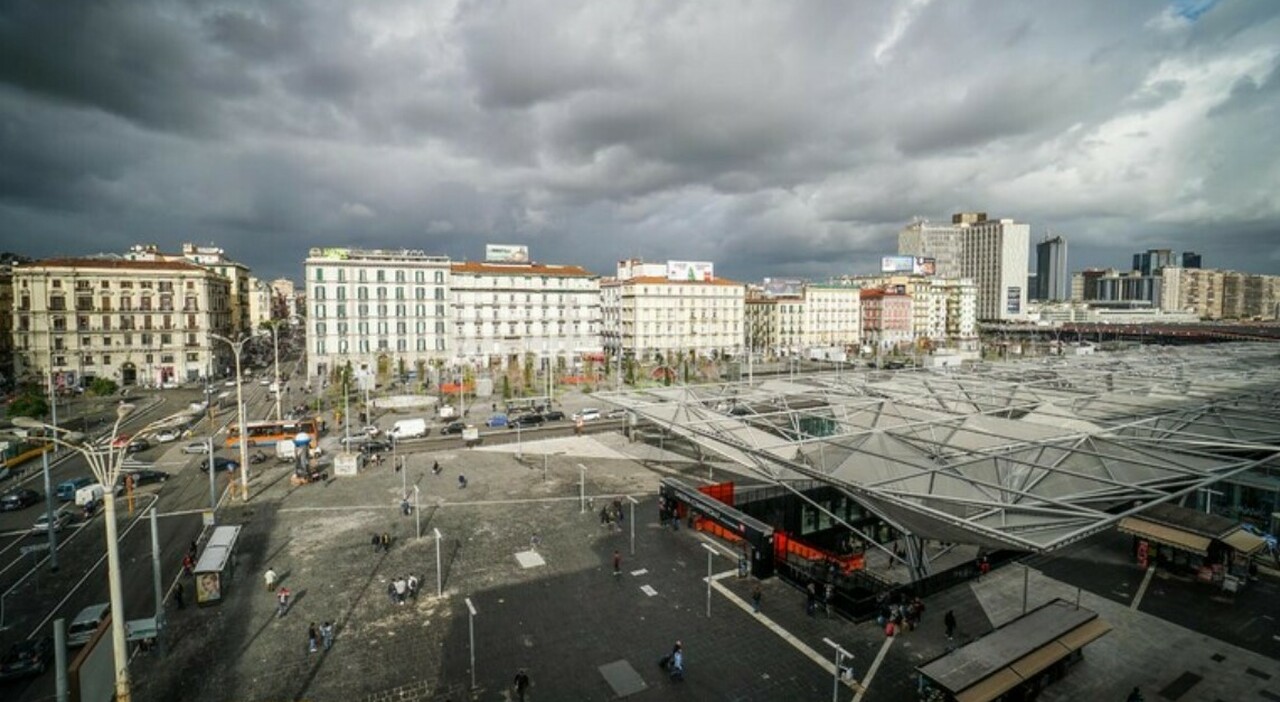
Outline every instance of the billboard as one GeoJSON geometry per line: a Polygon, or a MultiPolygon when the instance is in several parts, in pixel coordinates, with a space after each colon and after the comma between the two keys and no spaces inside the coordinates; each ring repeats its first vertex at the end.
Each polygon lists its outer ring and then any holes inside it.
{"type": "Polygon", "coordinates": [[[709,282],[714,279],[713,270],[713,263],[709,262],[683,261],[667,261],[667,279],[673,281],[694,281],[709,282]]]}
{"type": "Polygon", "coordinates": [[[801,295],[804,290],[804,281],[800,279],[791,279],[765,278],[762,285],[765,296],[770,297],[792,297],[801,295]]]}
{"type": "Polygon", "coordinates": [[[485,259],[488,262],[515,263],[529,263],[529,258],[528,246],[516,245],[487,244],[485,259]]]}
{"type": "Polygon", "coordinates": [[[936,275],[936,260],[932,258],[915,257],[913,267],[913,273],[917,275],[928,276],[932,276],[936,275]]]}
{"type": "Polygon", "coordinates": [[[886,273],[913,273],[915,264],[915,257],[909,256],[886,256],[882,258],[881,272],[886,273]]]}

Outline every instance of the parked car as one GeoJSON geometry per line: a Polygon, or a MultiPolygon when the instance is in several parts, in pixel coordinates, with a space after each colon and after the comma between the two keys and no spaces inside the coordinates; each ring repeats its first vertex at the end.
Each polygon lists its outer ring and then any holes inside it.
{"type": "Polygon", "coordinates": [[[175,429],[166,429],[159,432],[155,435],[156,440],[162,443],[167,443],[175,441],[179,438],[180,432],[175,429]]]}
{"type": "Polygon", "coordinates": [[[552,410],[547,412],[543,415],[546,421],[559,421],[564,420],[566,415],[563,411],[556,410],[552,410]]]}
{"type": "Polygon", "coordinates": [[[486,426],[492,428],[498,428],[507,426],[509,422],[507,414],[497,413],[490,416],[486,421],[486,426]]]}
{"type": "Polygon", "coordinates": [[[263,387],[268,387],[271,385],[271,381],[268,377],[264,377],[258,380],[258,384],[263,387]]]}
{"type": "Polygon", "coordinates": [[[40,675],[52,664],[54,655],[52,638],[42,637],[24,640],[14,644],[0,662],[0,680],[12,680],[40,675]]]}
{"type": "MultiPolygon", "coordinates": [[[[214,456],[213,461],[215,471],[235,471],[239,469],[240,465],[237,461],[223,457],[214,456]]],[[[203,472],[207,472],[209,468],[208,461],[200,461],[200,468],[203,472]]]]}
{"type": "Polygon", "coordinates": [[[512,420],[510,424],[511,428],[528,428],[540,426],[545,423],[546,419],[542,414],[526,414],[512,420]]]}
{"type": "Polygon", "coordinates": [[[150,441],[141,437],[130,440],[126,446],[126,452],[133,453],[149,449],[151,445],[150,441]]]}
{"type": "Polygon", "coordinates": [[[128,434],[119,434],[112,439],[111,444],[111,448],[117,449],[124,448],[128,445],[132,437],[128,434]]]}
{"type": "Polygon", "coordinates": [[[0,499],[0,511],[17,511],[25,508],[40,501],[41,495],[34,490],[27,488],[14,488],[3,495],[0,499]]]}
{"type": "MultiPolygon", "coordinates": [[[[53,531],[60,531],[71,522],[71,514],[66,511],[60,510],[53,513],[53,531]]],[[[50,527],[50,523],[47,512],[40,515],[32,527],[33,532],[43,533],[48,531],[50,527]]]]}
{"type": "Polygon", "coordinates": [[[139,487],[151,483],[163,483],[169,478],[169,474],[163,471],[151,469],[141,469],[139,470],[125,471],[123,475],[132,477],[134,483],[134,487],[139,487]]]}
{"type": "Polygon", "coordinates": [[[384,441],[371,439],[363,443],[359,446],[359,450],[367,454],[382,453],[391,451],[391,443],[384,441]]]}
{"type": "Polygon", "coordinates": [[[445,435],[458,434],[462,434],[467,426],[465,422],[460,420],[455,420],[445,425],[441,430],[441,434],[445,435]]]}
{"type": "Polygon", "coordinates": [[[573,415],[574,421],[592,421],[599,420],[601,416],[600,410],[596,408],[584,408],[573,415]]]}
{"type": "Polygon", "coordinates": [[[627,411],[623,409],[614,409],[609,411],[606,415],[606,419],[618,419],[626,417],[627,411]]]}

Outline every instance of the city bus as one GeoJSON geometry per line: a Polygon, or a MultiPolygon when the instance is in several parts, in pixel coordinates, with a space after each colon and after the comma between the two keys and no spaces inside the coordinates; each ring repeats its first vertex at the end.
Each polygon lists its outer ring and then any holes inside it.
{"type": "Polygon", "coordinates": [[[34,432],[29,432],[27,437],[15,437],[11,439],[0,440],[0,478],[7,477],[10,471],[24,463],[52,449],[52,443],[40,436],[33,436],[34,432]]]}
{"type": "MultiPolygon", "coordinates": [[[[292,441],[298,433],[305,432],[311,436],[313,447],[318,441],[319,435],[324,429],[324,422],[318,418],[312,417],[299,419],[250,421],[245,423],[249,446],[273,446],[280,440],[292,441]]],[[[228,448],[238,447],[240,442],[239,424],[233,421],[229,424],[226,444],[228,448]]]]}

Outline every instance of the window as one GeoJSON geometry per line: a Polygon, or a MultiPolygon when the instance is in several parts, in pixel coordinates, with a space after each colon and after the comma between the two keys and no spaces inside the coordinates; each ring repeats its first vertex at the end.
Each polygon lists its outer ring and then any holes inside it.
{"type": "Polygon", "coordinates": [[[336,291],[336,295],[337,299],[341,301],[346,299],[346,287],[338,287],[336,291]]]}
{"type": "Polygon", "coordinates": [[[363,269],[358,270],[358,274],[357,278],[359,282],[366,282],[367,278],[366,275],[367,271],[363,269]]]}
{"type": "Polygon", "coordinates": [[[376,294],[378,299],[387,299],[387,288],[379,286],[376,290],[376,294]]]}
{"type": "Polygon", "coordinates": [[[421,352],[427,350],[426,340],[423,338],[418,338],[416,344],[417,350],[421,352]]]}
{"type": "Polygon", "coordinates": [[[172,335],[164,332],[161,336],[161,345],[168,345],[172,343],[172,335]]]}
{"type": "Polygon", "coordinates": [[[444,300],[444,289],[439,287],[434,289],[434,299],[439,300],[444,300]]]}
{"type": "Polygon", "coordinates": [[[313,294],[316,300],[321,300],[321,301],[326,299],[326,294],[324,286],[315,286],[313,290],[313,294]]]}
{"type": "Polygon", "coordinates": [[[395,298],[399,300],[405,299],[405,292],[403,287],[395,287],[395,298]]]}
{"type": "Polygon", "coordinates": [[[405,282],[405,272],[402,270],[395,270],[395,282],[401,283],[405,282]]]}
{"type": "Polygon", "coordinates": [[[322,304],[317,304],[315,310],[316,308],[316,318],[326,318],[326,305],[322,304]]]}
{"type": "Polygon", "coordinates": [[[385,271],[380,269],[376,271],[376,282],[382,283],[386,281],[385,271]]]}
{"type": "Polygon", "coordinates": [[[62,311],[66,309],[65,297],[61,295],[55,295],[50,297],[49,305],[49,309],[55,311],[62,311]]]}
{"type": "Polygon", "coordinates": [[[368,299],[368,292],[367,287],[363,286],[359,286],[357,289],[357,299],[362,299],[360,300],[368,299]]]}
{"type": "Polygon", "coordinates": [[[420,270],[415,272],[415,283],[421,283],[425,282],[425,272],[420,270]]]}
{"type": "Polygon", "coordinates": [[[102,345],[105,346],[110,346],[112,341],[112,338],[108,336],[104,336],[102,339],[102,345]]]}
{"type": "Polygon", "coordinates": [[[345,269],[338,269],[337,274],[337,281],[340,283],[345,282],[346,278],[345,273],[345,269]]]}
{"type": "Polygon", "coordinates": [[[444,284],[444,271],[435,271],[434,282],[438,284],[444,284]]]}
{"type": "Polygon", "coordinates": [[[199,354],[196,352],[190,352],[186,354],[186,360],[189,362],[199,362],[199,354]]]}
{"type": "Polygon", "coordinates": [[[316,268],[315,273],[314,280],[317,282],[322,282],[325,280],[324,273],[324,269],[320,268],[316,268]]]}
{"type": "Polygon", "coordinates": [[[422,287],[416,287],[415,290],[415,299],[422,300],[426,300],[426,289],[422,287]]]}

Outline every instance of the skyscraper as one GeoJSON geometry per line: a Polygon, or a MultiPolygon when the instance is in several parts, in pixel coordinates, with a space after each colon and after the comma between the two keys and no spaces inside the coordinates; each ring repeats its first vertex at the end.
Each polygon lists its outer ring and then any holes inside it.
{"type": "Polygon", "coordinates": [[[1202,268],[1202,264],[1201,255],[1195,252],[1186,251],[1181,254],[1181,265],[1183,268],[1194,269],[1198,269],[1202,268]]]}
{"type": "Polygon", "coordinates": [[[948,226],[919,221],[912,223],[899,232],[899,254],[936,258],[936,275],[941,278],[970,278],[975,282],[977,295],[977,315],[979,320],[1003,320],[1019,318],[1024,315],[1028,291],[1026,287],[1028,269],[1029,225],[1009,219],[990,220],[985,213],[956,213],[948,226]]]}
{"type": "Polygon", "coordinates": [[[1165,267],[1176,265],[1173,252],[1169,249],[1151,249],[1143,253],[1134,254],[1132,270],[1138,271],[1144,276],[1158,275],[1160,270],[1165,267]]]}
{"type": "Polygon", "coordinates": [[[1051,238],[1047,237],[1036,245],[1036,262],[1035,287],[1033,299],[1059,301],[1068,299],[1070,282],[1067,260],[1068,252],[1067,241],[1059,235],[1051,238]]]}

